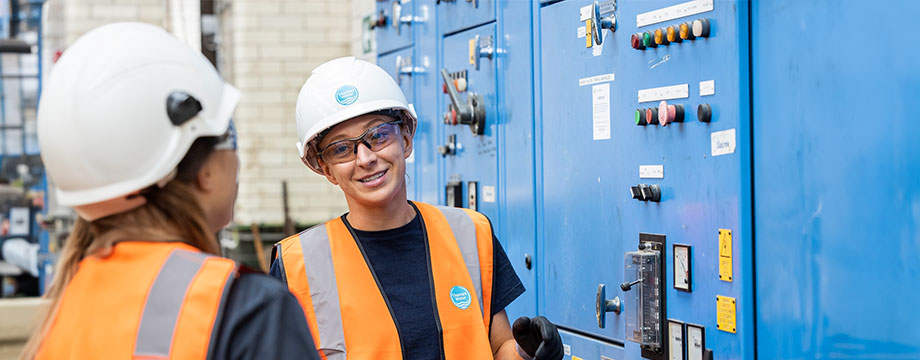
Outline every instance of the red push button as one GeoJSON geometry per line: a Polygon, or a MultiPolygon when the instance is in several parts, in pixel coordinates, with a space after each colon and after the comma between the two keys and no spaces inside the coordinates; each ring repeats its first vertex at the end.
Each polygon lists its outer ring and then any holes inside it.
{"type": "Polygon", "coordinates": [[[646,48],[643,44],[642,38],[642,34],[640,33],[635,33],[631,35],[631,45],[634,49],[639,50],[643,50],[646,48]]]}

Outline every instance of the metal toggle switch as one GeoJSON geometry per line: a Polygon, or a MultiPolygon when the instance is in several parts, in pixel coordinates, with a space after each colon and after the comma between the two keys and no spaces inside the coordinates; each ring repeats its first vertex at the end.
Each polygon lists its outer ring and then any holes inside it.
{"type": "Polygon", "coordinates": [[[451,103],[448,107],[448,111],[444,116],[446,124],[464,124],[469,125],[474,135],[483,135],[485,127],[485,122],[486,114],[482,96],[473,92],[469,92],[465,103],[460,103],[458,92],[451,78],[446,69],[442,69],[441,74],[447,88],[451,103]]]}
{"type": "Polygon", "coordinates": [[[402,9],[402,0],[394,0],[392,4],[392,20],[391,25],[396,31],[398,35],[401,34],[401,25],[406,24],[410,26],[414,23],[423,23],[427,21],[428,10],[427,6],[421,5],[420,10],[422,14],[421,16],[415,16],[411,14],[404,15],[401,13],[402,9]]]}
{"type": "Polygon", "coordinates": [[[448,140],[447,144],[438,147],[437,152],[444,157],[448,155],[456,155],[458,146],[457,147],[456,134],[452,134],[448,136],[448,140]]]}
{"type": "Polygon", "coordinates": [[[605,328],[606,316],[606,312],[613,312],[620,315],[622,309],[621,302],[618,296],[617,296],[612,299],[606,299],[605,290],[605,284],[599,284],[596,297],[596,316],[599,329],[600,328],[605,328]]]}
{"type": "Polygon", "coordinates": [[[428,71],[423,67],[417,67],[413,66],[412,59],[411,57],[405,57],[398,55],[395,62],[395,72],[397,84],[401,86],[401,81],[402,75],[406,75],[411,76],[414,74],[422,74],[428,71]]]}
{"type": "Polygon", "coordinates": [[[477,71],[480,70],[480,59],[484,57],[492,60],[495,52],[492,35],[482,38],[477,34],[470,41],[470,63],[477,71]]]}

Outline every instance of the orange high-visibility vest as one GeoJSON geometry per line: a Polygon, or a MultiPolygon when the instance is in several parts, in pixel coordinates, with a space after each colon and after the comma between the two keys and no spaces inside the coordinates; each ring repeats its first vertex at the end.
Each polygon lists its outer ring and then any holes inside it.
{"type": "MultiPolygon", "coordinates": [[[[321,357],[326,360],[359,360],[368,359],[391,360],[403,359],[404,350],[400,340],[395,319],[358,242],[342,218],[337,218],[280,241],[275,248],[276,258],[281,257],[289,289],[300,301],[321,357]]],[[[471,210],[434,206],[423,203],[412,202],[421,218],[427,240],[439,327],[441,342],[446,360],[491,359],[492,353],[488,336],[491,314],[493,257],[491,224],[484,215],[471,210]]],[[[407,261],[426,261],[426,259],[407,259],[407,261]]]]}
{"type": "Polygon", "coordinates": [[[107,256],[89,256],[81,261],[77,272],[62,294],[58,310],[49,332],[44,338],[38,352],[37,359],[65,359],[69,358],[96,359],[207,359],[213,351],[212,344],[229,289],[237,274],[237,264],[231,260],[206,254],[188,244],[153,242],[121,242],[114,246],[112,253],[107,256]]]}

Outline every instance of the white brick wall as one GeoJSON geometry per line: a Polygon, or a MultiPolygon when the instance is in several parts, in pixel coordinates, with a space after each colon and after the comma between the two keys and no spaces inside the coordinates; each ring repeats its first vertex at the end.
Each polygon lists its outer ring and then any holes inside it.
{"type": "Polygon", "coordinates": [[[221,5],[225,8],[220,15],[223,33],[219,52],[231,57],[221,59],[222,73],[243,93],[235,118],[240,134],[240,153],[242,169],[235,219],[237,223],[283,223],[282,181],[287,181],[290,216],[297,223],[318,223],[342,214],[346,209],[342,193],[323,177],[314,174],[301,163],[294,144],[298,141],[294,119],[294,109],[299,89],[315,67],[328,60],[351,54],[351,11],[349,2],[338,0],[224,0],[221,5]]]}
{"type": "MultiPolygon", "coordinates": [[[[215,7],[220,21],[218,67],[225,78],[239,88],[242,94],[241,101],[234,117],[239,133],[240,156],[242,165],[235,220],[238,224],[283,222],[282,181],[287,181],[290,216],[297,223],[318,223],[339,215],[347,209],[339,189],[320,176],[314,174],[300,162],[294,145],[297,141],[294,113],[296,98],[300,88],[313,69],[327,60],[353,54],[352,41],[361,34],[354,31],[353,2],[338,0],[217,0],[215,7]]],[[[198,27],[197,0],[50,0],[47,4],[48,21],[45,29],[46,67],[56,51],[63,50],[85,32],[103,24],[120,21],[140,21],[166,27],[193,47],[200,46],[194,33],[198,27]]],[[[374,0],[361,0],[364,9],[373,9],[374,0]]]]}

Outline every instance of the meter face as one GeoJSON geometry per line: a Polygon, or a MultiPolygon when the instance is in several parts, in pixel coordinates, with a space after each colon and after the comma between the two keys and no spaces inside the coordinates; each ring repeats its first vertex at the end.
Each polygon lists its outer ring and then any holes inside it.
{"type": "Polygon", "coordinates": [[[691,291],[691,249],[689,245],[675,244],[673,247],[673,267],[674,271],[673,282],[673,286],[675,289],[689,292],[691,291]]]}

